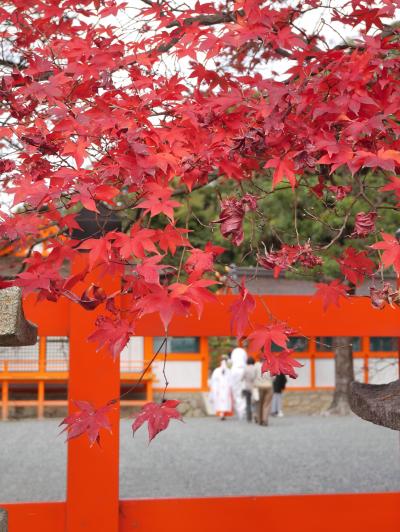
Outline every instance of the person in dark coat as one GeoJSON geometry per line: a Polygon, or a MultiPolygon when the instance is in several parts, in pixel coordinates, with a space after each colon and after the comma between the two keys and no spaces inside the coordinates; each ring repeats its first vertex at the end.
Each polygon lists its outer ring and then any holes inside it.
{"type": "Polygon", "coordinates": [[[282,393],[286,386],[287,380],[286,376],[283,374],[279,374],[274,378],[273,383],[273,394],[271,410],[271,415],[279,417],[283,417],[282,404],[282,393]]]}

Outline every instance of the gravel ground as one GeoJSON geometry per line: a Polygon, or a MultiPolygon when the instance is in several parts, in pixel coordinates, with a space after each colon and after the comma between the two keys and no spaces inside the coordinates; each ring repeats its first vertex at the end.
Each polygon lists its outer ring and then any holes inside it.
{"type": "MultiPolygon", "coordinates": [[[[269,427],[262,427],[232,420],[221,422],[213,418],[191,419],[184,423],[172,422],[171,427],[148,446],[146,430],[142,428],[132,440],[129,420],[122,420],[121,441],[121,498],[213,496],[222,495],[400,491],[400,462],[399,433],[378,427],[353,417],[343,418],[289,416],[281,419],[272,419],[269,427]]],[[[57,420],[25,420],[0,423],[0,502],[31,500],[59,500],[65,498],[65,479],[66,449],[62,437],[58,438],[57,420]]]]}

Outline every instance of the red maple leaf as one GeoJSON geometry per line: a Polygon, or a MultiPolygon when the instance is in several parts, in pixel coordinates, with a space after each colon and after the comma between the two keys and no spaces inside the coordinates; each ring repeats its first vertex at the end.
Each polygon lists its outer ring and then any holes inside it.
{"type": "Polygon", "coordinates": [[[359,150],[357,154],[348,164],[350,170],[353,174],[358,171],[362,167],[374,168],[378,167],[391,172],[395,172],[395,166],[400,164],[400,152],[392,149],[387,150],[380,148],[377,153],[362,151],[364,150],[359,150]]]}
{"type": "Polygon", "coordinates": [[[248,336],[250,343],[249,349],[252,351],[259,352],[262,348],[265,353],[271,353],[272,342],[273,343],[285,349],[287,347],[288,335],[292,332],[284,322],[277,322],[276,323],[270,324],[257,329],[248,336]]]}
{"type": "Polygon", "coordinates": [[[86,149],[87,149],[89,143],[84,139],[80,137],[76,143],[69,140],[65,142],[62,154],[66,155],[70,155],[74,158],[77,165],[77,169],[81,167],[84,161],[85,157],[87,157],[87,153],[86,149]]]}
{"type": "Polygon", "coordinates": [[[395,176],[390,176],[389,180],[390,179],[391,182],[378,190],[382,191],[393,191],[397,197],[400,203],[400,178],[395,176]]]}
{"type": "Polygon", "coordinates": [[[138,258],[144,258],[146,255],[146,251],[149,252],[158,253],[157,249],[154,243],[157,233],[157,231],[153,229],[140,228],[140,224],[136,223],[132,227],[129,234],[119,232],[115,234],[114,247],[119,249],[120,256],[125,260],[129,259],[132,255],[138,258]]]}
{"type": "Polygon", "coordinates": [[[300,363],[291,356],[293,350],[284,350],[278,353],[271,353],[265,352],[262,361],[262,367],[261,369],[262,373],[269,371],[271,376],[282,374],[288,375],[292,378],[297,378],[297,374],[294,369],[296,367],[302,367],[302,364],[300,363]]]}
{"type": "Polygon", "coordinates": [[[85,208],[90,211],[96,212],[98,213],[97,205],[92,191],[90,186],[84,183],[80,183],[75,185],[76,193],[72,199],[71,203],[74,204],[80,201],[85,208]]]}
{"type": "Polygon", "coordinates": [[[337,200],[340,201],[344,199],[352,191],[352,187],[350,186],[339,185],[337,186],[332,185],[327,187],[336,197],[337,200]]]}
{"type": "Polygon", "coordinates": [[[153,284],[159,284],[160,271],[166,268],[166,265],[159,265],[158,263],[163,257],[159,255],[155,255],[151,257],[147,257],[143,258],[141,263],[136,265],[136,270],[139,275],[143,277],[146,283],[153,284]]]}
{"type": "Polygon", "coordinates": [[[20,203],[27,203],[33,207],[38,208],[41,204],[45,202],[47,198],[49,193],[49,189],[43,181],[32,182],[28,179],[21,179],[16,187],[7,189],[9,193],[14,193],[14,205],[18,205],[20,203]]]}
{"type": "Polygon", "coordinates": [[[168,224],[163,230],[159,230],[157,234],[158,242],[161,249],[165,252],[169,250],[173,256],[174,255],[178,246],[190,246],[190,242],[184,235],[190,231],[182,228],[178,228],[171,224],[168,224]]]}
{"type": "Polygon", "coordinates": [[[199,320],[202,314],[205,302],[216,302],[216,296],[206,288],[216,284],[216,282],[208,279],[200,279],[187,285],[182,283],[174,283],[170,285],[170,293],[171,297],[179,298],[183,305],[184,304],[189,303],[195,306],[199,320]]]}
{"type": "Polygon", "coordinates": [[[15,282],[16,286],[22,287],[24,295],[35,291],[39,289],[50,290],[51,272],[48,271],[49,275],[44,275],[39,271],[27,271],[19,274],[15,282]]]}
{"type": "Polygon", "coordinates": [[[245,214],[245,209],[243,203],[236,198],[227,198],[221,204],[221,210],[220,217],[215,223],[221,223],[221,234],[226,238],[232,237],[232,242],[235,246],[239,246],[243,241],[244,236],[243,229],[243,221],[245,214]]]}
{"type": "Polygon", "coordinates": [[[394,236],[386,233],[381,233],[382,239],[383,237],[383,242],[379,242],[370,246],[371,248],[379,250],[383,250],[382,261],[385,267],[393,266],[396,272],[400,275],[400,244],[394,236]]]}
{"type": "Polygon", "coordinates": [[[264,168],[275,168],[272,184],[272,188],[275,188],[286,176],[293,190],[297,185],[295,173],[295,168],[293,160],[289,153],[282,159],[278,158],[274,158],[268,161],[264,166],[264,168]]]}
{"type": "Polygon", "coordinates": [[[205,272],[212,271],[214,264],[214,255],[203,250],[197,248],[193,248],[190,252],[190,254],[184,266],[185,270],[189,275],[191,281],[199,279],[205,272]]]}
{"type": "Polygon", "coordinates": [[[94,237],[84,241],[80,244],[79,249],[89,250],[89,268],[91,269],[100,262],[104,262],[108,263],[111,248],[111,244],[110,240],[107,236],[96,239],[94,237]]]}
{"type": "Polygon", "coordinates": [[[255,301],[253,297],[248,291],[245,286],[245,279],[243,276],[242,281],[242,285],[240,288],[240,297],[232,304],[230,308],[231,316],[231,329],[236,332],[238,338],[242,338],[249,323],[249,316],[254,310],[256,305],[255,301]]]}
{"type": "Polygon", "coordinates": [[[96,342],[98,345],[97,351],[106,346],[108,347],[114,359],[117,358],[128,342],[130,337],[134,332],[133,324],[125,319],[113,319],[109,317],[99,316],[96,320],[96,331],[89,336],[88,341],[96,342]]]}
{"type": "Polygon", "coordinates": [[[348,288],[339,281],[341,280],[334,280],[328,284],[326,283],[316,283],[317,290],[314,295],[314,298],[318,298],[322,299],[323,305],[323,309],[325,312],[330,305],[334,305],[338,307],[340,306],[340,297],[347,297],[348,288]]]}
{"type": "Polygon", "coordinates": [[[171,419],[175,419],[182,420],[182,416],[175,408],[181,403],[176,400],[167,400],[160,404],[152,402],[145,404],[142,408],[140,412],[136,417],[132,425],[133,435],[146,421],[148,424],[149,443],[153,440],[155,436],[167,428],[171,419]]]}
{"type": "Polygon", "coordinates": [[[185,270],[189,275],[189,280],[192,282],[198,280],[206,272],[213,271],[214,261],[217,256],[223,253],[225,249],[219,246],[213,246],[209,241],[203,250],[196,248],[190,249],[190,254],[185,264],[185,270]]]}
{"type": "Polygon", "coordinates": [[[371,233],[375,231],[375,224],[377,216],[377,213],[372,211],[367,213],[363,212],[357,213],[355,217],[355,224],[354,231],[351,236],[355,236],[360,238],[364,238],[371,233]]]}
{"type": "Polygon", "coordinates": [[[187,315],[190,309],[191,303],[185,299],[170,292],[166,287],[157,285],[152,285],[150,293],[141,297],[136,303],[136,307],[142,315],[158,312],[166,330],[174,315],[187,315]]]}
{"type": "Polygon", "coordinates": [[[80,409],[67,416],[59,425],[66,425],[62,432],[67,431],[67,441],[78,437],[84,434],[87,434],[90,446],[92,446],[96,443],[100,446],[100,429],[107,429],[111,434],[111,425],[107,415],[113,407],[111,404],[106,405],[96,410],[91,403],[85,401],[77,400],[72,402],[80,409]]]}
{"type": "Polygon", "coordinates": [[[105,201],[109,203],[112,203],[112,199],[116,197],[120,192],[121,191],[117,188],[113,186],[104,184],[101,184],[95,188],[93,194],[95,199],[105,201]]]}
{"type": "Polygon", "coordinates": [[[179,202],[170,199],[172,192],[170,188],[160,185],[157,183],[149,183],[146,187],[146,195],[147,199],[143,200],[138,206],[140,208],[145,209],[145,213],[149,212],[151,217],[155,216],[162,213],[166,215],[171,221],[174,218],[173,209],[180,206],[179,202]]]}
{"type": "Polygon", "coordinates": [[[342,256],[338,261],[342,273],[349,281],[355,285],[361,284],[368,275],[372,274],[375,268],[373,261],[367,257],[366,252],[357,252],[354,248],[350,247],[345,250],[342,256]]]}

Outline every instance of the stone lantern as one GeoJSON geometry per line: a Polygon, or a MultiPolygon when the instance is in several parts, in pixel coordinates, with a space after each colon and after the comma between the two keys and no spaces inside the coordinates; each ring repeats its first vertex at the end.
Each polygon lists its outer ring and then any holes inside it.
{"type": "MultiPolygon", "coordinates": [[[[22,293],[20,288],[16,287],[5,288],[0,290],[0,346],[15,346],[34,345],[37,341],[37,327],[25,318],[22,305],[22,293]]],[[[0,509],[0,532],[7,532],[7,514],[4,510],[0,509]]]]}

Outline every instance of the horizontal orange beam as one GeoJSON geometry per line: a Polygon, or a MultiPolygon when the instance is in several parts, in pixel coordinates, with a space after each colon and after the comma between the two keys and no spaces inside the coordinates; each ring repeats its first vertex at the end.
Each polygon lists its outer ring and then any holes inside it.
{"type": "MultiPolygon", "coordinates": [[[[124,500],[120,502],[120,532],[129,532],[133,530],[140,532],[217,532],[265,529],[283,532],[352,532],[356,531],[373,532],[380,530],[387,532],[397,532],[400,519],[400,492],[391,493],[307,495],[228,497],[218,498],[124,500]]],[[[9,532],[26,532],[28,523],[30,532],[65,532],[65,503],[30,503],[10,504],[1,504],[9,513],[9,532]]]]}
{"type": "Polygon", "coordinates": [[[66,505],[65,502],[47,503],[41,502],[39,503],[20,503],[6,504],[0,503],[0,507],[8,511],[9,529],[10,532],[25,532],[28,530],[31,532],[65,532],[66,505]]]}
{"type": "Polygon", "coordinates": [[[241,497],[121,501],[120,506],[121,523],[119,532],[127,532],[133,529],[138,532],[203,532],[224,532],[228,531],[237,532],[244,530],[274,530],[282,532],[352,532],[356,531],[373,532],[380,530],[387,532],[398,532],[400,513],[400,493],[377,493],[379,494],[299,495],[256,497],[241,497]]]}
{"type": "MultiPolygon", "coordinates": [[[[292,295],[264,295],[256,296],[257,306],[251,317],[252,322],[258,325],[266,324],[269,320],[266,305],[274,317],[287,323],[301,335],[313,336],[399,336],[400,309],[387,306],[382,310],[373,309],[367,297],[350,297],[342,301],[339,308],[331,307],[324,313],[321,301],[310,296],[292,295]]],[[[178,316],[173,319],[169,327],[169,335],[174,336],[232,336],[229,307],[238,299],[238,295],[218,295],[216,303],[206,303],[200,321],[194,312],[188,317],[178,316]]],[[[45,336],[69,336],[70,330],[70,302],[62,297],[57,304],[46,301],[35,303],[35,296],[28,296],[24,302],[25,315],[39,327],[39,334],[45,336]]],[[[136,329],[136,336],[162,336],[165,332],[158,314],[149,314],[139,319],[136,329]]]]}
{"type": "MultiPolygon", "coordinates": [[[[251,315],[252,322],[256,325],[262,325],[268,323],[269,319],[264,303],[276,319],[284,321],[301,335],[308,336],[399,336],[400,309],[393,309],[388,306],[382,310],[374,310],[369,299],[365,297],[351,297],[341,302],[340,308],[331,307],[324,313],[321,301],[309,296],[284,295],[280,296],[273,295],[269,296],[256,296],[257,305],[255,311],[251,315]]],[[[230,321],[231,317],[229,309],[238,296],[232,295],[219,295],[216,303],[206,303],[200,321],[195,313],[187,317],[175,317],[169,327],[169,336],[232,336],[230,321]]],[[[160,318],[155,313],[142,317],[138,322],[135,333],[139,336],[160,336],[164,334],[160,318]]]]}
{"type": "Polygon", "coordinates": [[[31,372],[18,371],[10,372],[0,372],[0,380],[13,381],[24,381],[28,382],[39,381],[51,381],[49,382],[68,381],[68,372],[56,373],[58,372],[48,372],[44,373],[31,371],[31,372]]]}
{"type": "Polygon", "coordinates": [[[67,405],[68,401],[66,400],[44,400],[40,402],[37,400],[10,400],[7,402],[9,406],[35,406],[35,408],[38,404],[42,404],[44,406],[63,406],[67,405]]]}

